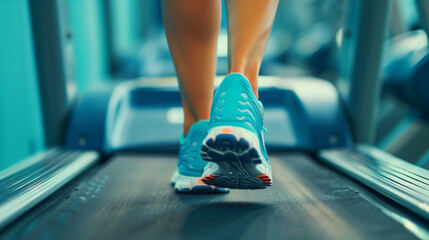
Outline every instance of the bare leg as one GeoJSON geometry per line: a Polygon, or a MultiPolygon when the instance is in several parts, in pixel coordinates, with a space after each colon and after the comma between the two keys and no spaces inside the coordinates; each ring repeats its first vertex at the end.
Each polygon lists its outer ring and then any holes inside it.
{"type": "Polygon", "coordinates": [[[260,67],[272,27],[279,0],[225,0],[228,22],[228,73],[241,73],[247,77],[256,96],[258,96],[258,88],[257,79],[260,67]]]}
{"type": "Polygon", "coordinates": [[[162,0],[162,6],[163,20],[171,54],[173,58],[180,86],[183,107],[185,116],[184,131],[185,136],[194,122],[201,120],[209,119],[211,105],[213,94],[213,83],[216,72],[216,62],[217,58],[216,53],[218,33],[220,28],[221,8],[220,0],[162,0]]]}

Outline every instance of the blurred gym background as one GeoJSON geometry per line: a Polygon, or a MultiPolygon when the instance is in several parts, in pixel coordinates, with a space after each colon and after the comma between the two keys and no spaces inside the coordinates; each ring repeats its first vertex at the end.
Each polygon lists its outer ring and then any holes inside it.
{"type": "MultiPolygon", "coordinates": [[[[58,1],[57,6],[44,6],[43,1],[15,0],[0,0],[0,171],[29,156],[63,140],[47,137],[44,128],[48,123],[42,118],[43,91],[51,91],[56,87],[39,84],[41,78],[64,78],[67,86],[66,99],[58,99],[70,106],[85,92],[108,82],[126,81],[140,78],[147,79],[158,77],[175,76],[174,68],[169,52],[162,25],[159,0],[72,0],[58,1]],[[34,21],[42,11],[34,11],[44,7],[59,7],[61,15],[50,17],[58,20],[39,23],[34,21]],[[56,57],[49,59],[38,59],[37,50],[48,47],[56,57]],[[55,76],[47,76],[40,66],[58,69],[55,76]],[[52,32],[56,23],[65,26],[66,31],[59,34],[52,32]],[[34,35],[36,27],[39,35],[34,35]],[[58,42],[66,46],[58,47],[58,42]]],[[[381,78],[383,78],[381,101],[378,111],[376,132],[373,141],[375,145],[405,160],[428,168],[429,152],[428,95],[429,83],[427,40],[425,30],[428,19],[424,12],[427,2],[412,0],[392,0],[389,30],[385,37],[381,78]]],[[[353,10],[358,1],[348,0],[281,0],[261,71],[261,75],[291,76],[314,76],[332,81],[341,89],[341,80],[349,69],[344,63],[354,49],[347,49],[347,43],[357,37],[351,34],[348,27],[352,25],[353,10]]],[[[218,75],[224,75],[226,71],[227,42],[225,13],[224,12],[218,44],[218,75]]]]}

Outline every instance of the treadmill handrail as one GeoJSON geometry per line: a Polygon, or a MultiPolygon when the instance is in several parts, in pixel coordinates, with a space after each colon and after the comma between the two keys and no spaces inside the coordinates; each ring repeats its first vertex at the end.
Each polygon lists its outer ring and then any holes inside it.
{"type": "Polygon", "coordinates": [[[323,162],[328,164],[354,179],[364,184],[400,204],[424,218],[429,220],[429,171],[409,163],[369,145],[359,145],[354,149],[342,149],[324,150],[319,153],[319,157],[323,162]]]}
{"type": "MultiPolygon", "coordinates": [[[[99,154],[94,151],[74,151],[59,149],[53,149],[40,153],[9,168],[0,172],[0,193],[2,190],[6,193],[1,196],[0,203],[0,229],[4,227],[25,212],[30,209],[63,186],[92,165],[99,159],[99,154]],[[20,181],[14,186],[7,184],[8,179],[13,178],[17,174],[25,174],[20,181]],[[40,173],[30,175],[22,172],[30,170],[35,167],[40,173]],[[39,165],[50,165],[44,168],[39,165]],[[7,182],[1,186],[2,182],[7,182]]],[[[35,171],[28,171],[31,173],[35,171]]]]}

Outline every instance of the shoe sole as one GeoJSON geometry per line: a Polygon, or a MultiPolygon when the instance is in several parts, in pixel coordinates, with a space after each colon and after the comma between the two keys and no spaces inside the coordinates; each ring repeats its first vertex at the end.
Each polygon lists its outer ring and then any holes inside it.
{"type": "Polygon", "coordinates": [[[259,148],[259,142],[255,138],[253,133],[243,128],[228,126],[212,128],[203,142],[201,153],[204,160],[215,163],[216,165],[207,166],[203,175],[202,180],[205,184],[228,188],[241,189],[263,189],[272,185],[272,181],[271,172],[267,166],[268,165],[262,155],[259,148]]]}

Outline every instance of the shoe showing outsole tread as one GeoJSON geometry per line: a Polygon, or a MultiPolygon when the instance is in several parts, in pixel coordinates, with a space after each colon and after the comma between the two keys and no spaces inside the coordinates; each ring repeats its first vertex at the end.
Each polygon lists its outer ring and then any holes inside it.
{"type": "Polygon", "coordinates": [[[202,158],[207,161],[213,162],[219,165],[226,166],[228,170],[218,175],[211,174],[207,176],[203,176],[202,180],[205,184],[228,188],[243,189],[262,189],[271,186],[272,182],[271,178],[265,174],[257,174],[252,173],[251,169],[255,169],[256,165],[260,164],[265,160],[261,158],[257,150],[243,138],[238,138],[232,134],[221,133],[214,138],[208,138],[204,143],[201,150],[202,158]]]}

